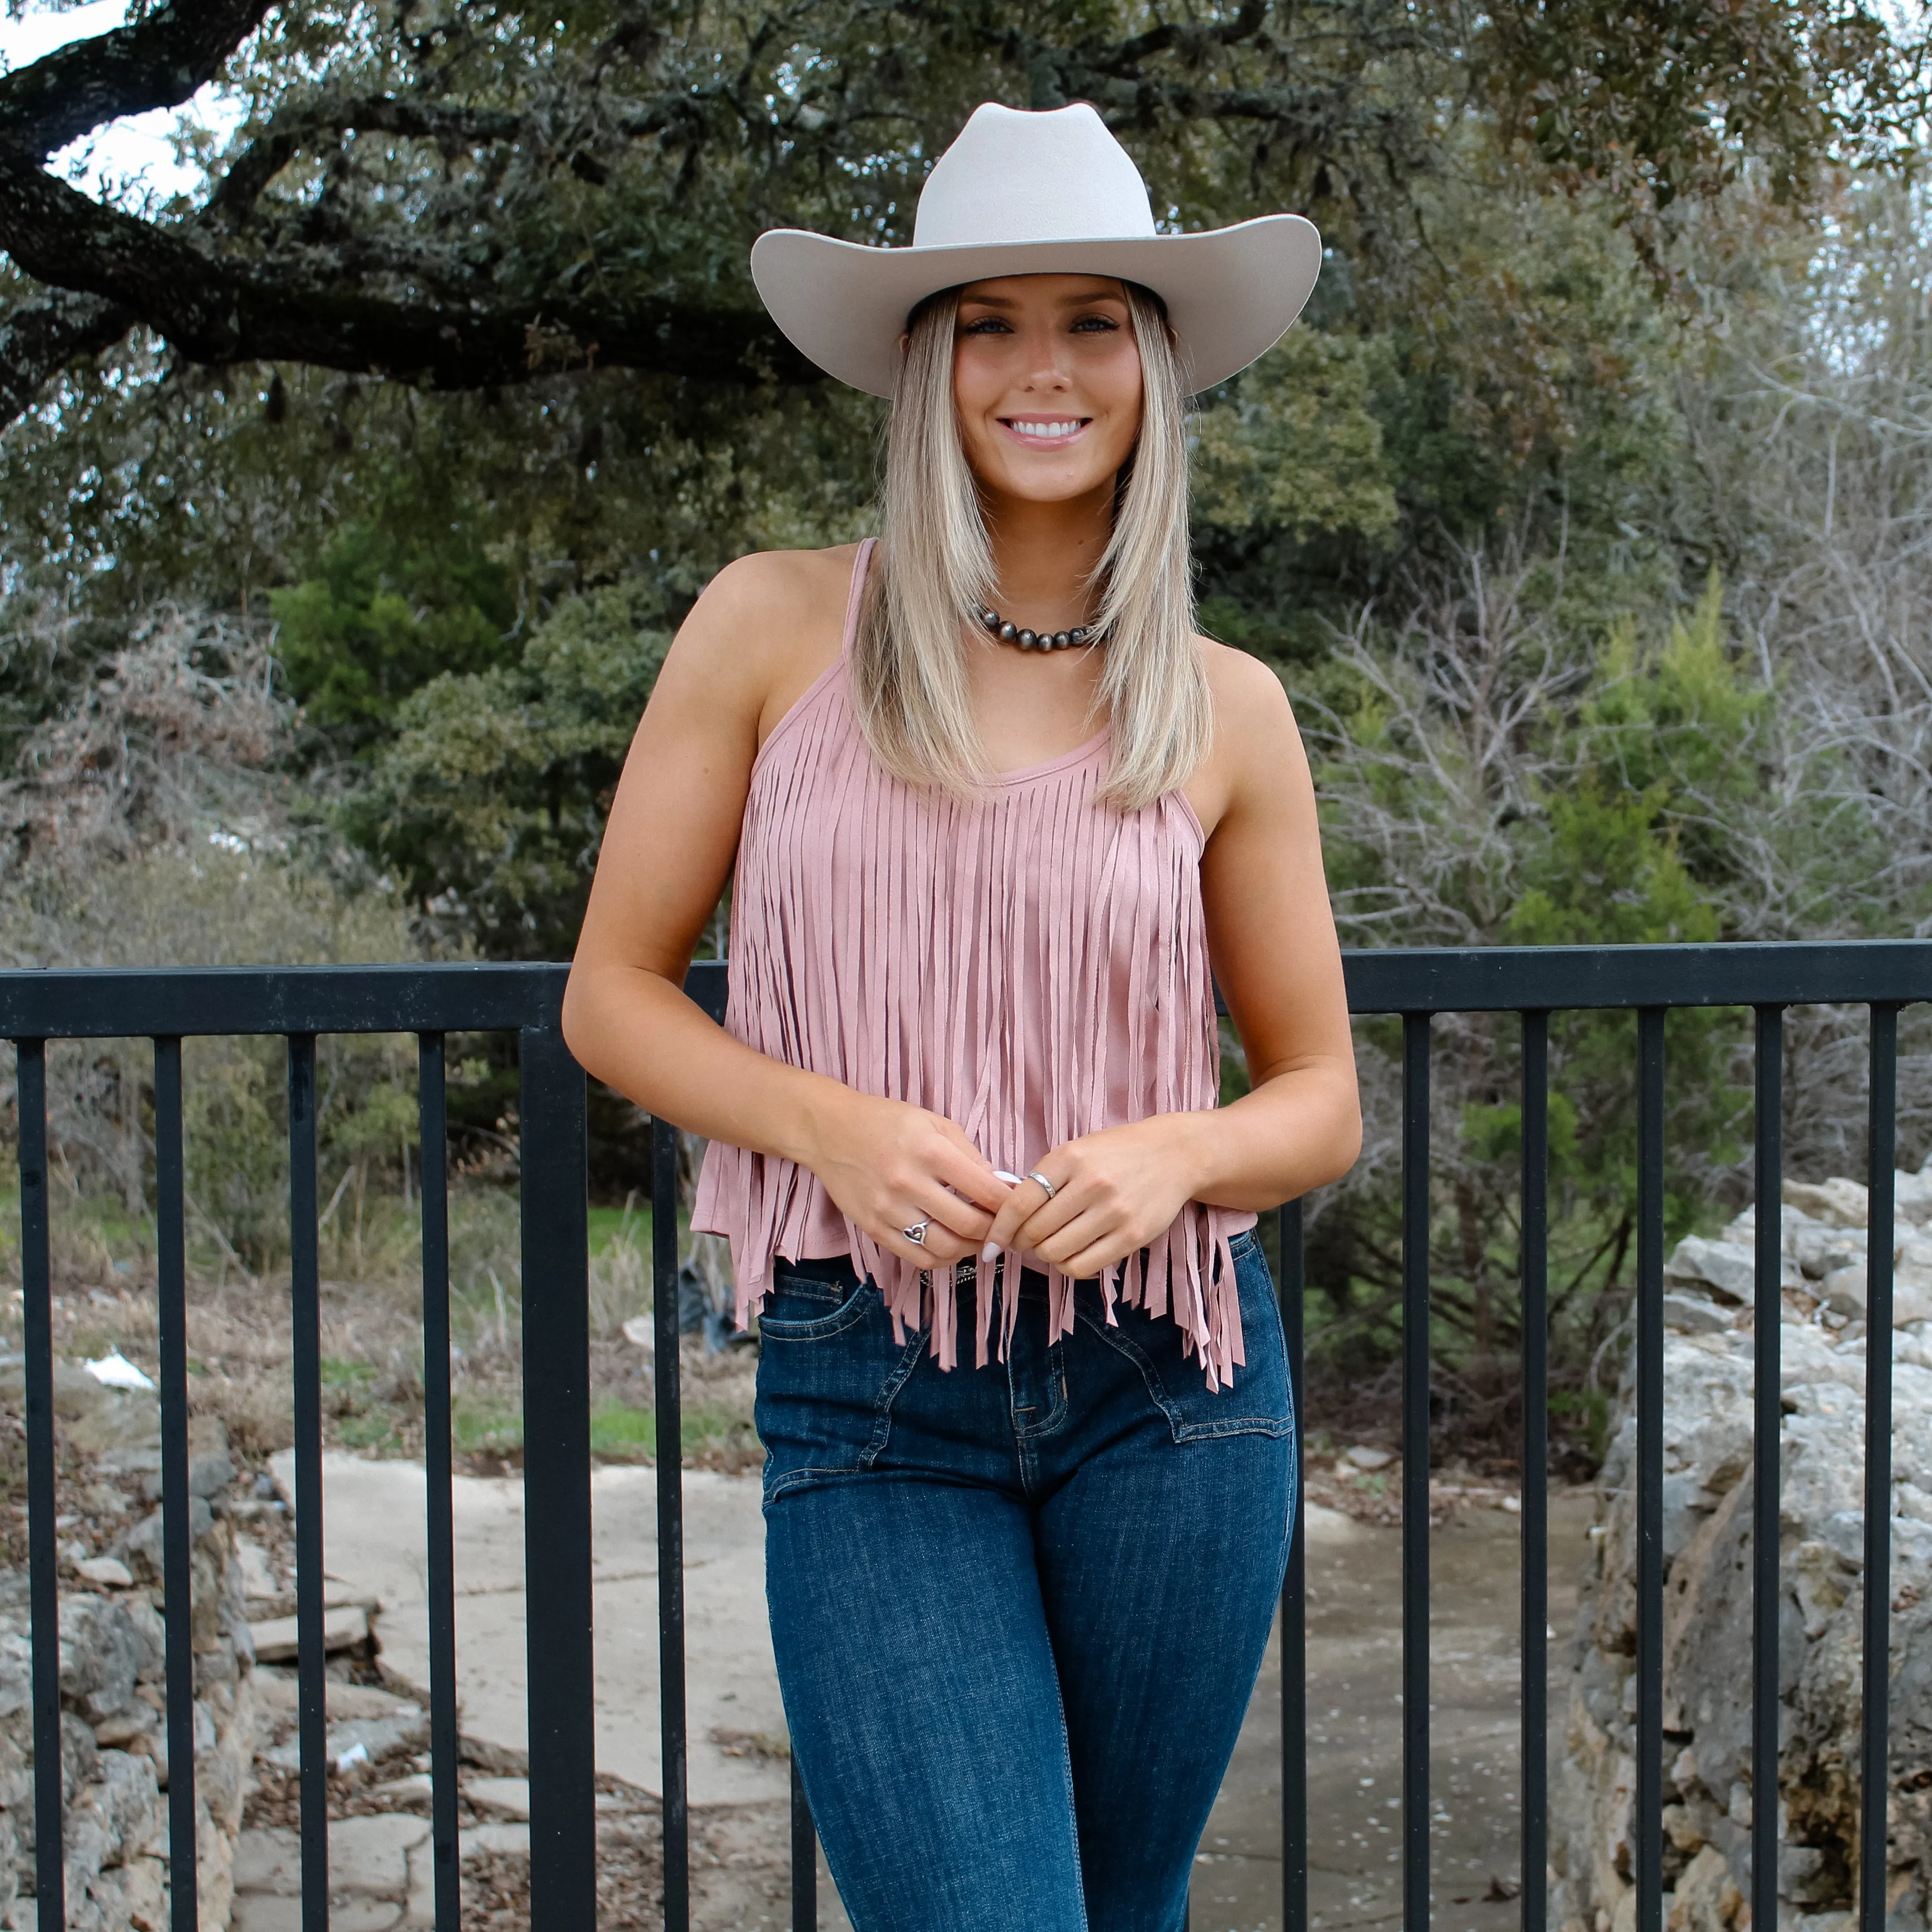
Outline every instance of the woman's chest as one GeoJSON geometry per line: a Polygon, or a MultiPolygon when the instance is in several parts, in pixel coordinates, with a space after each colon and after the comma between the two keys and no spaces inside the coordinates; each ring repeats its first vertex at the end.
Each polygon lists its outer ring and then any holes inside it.
{"type": "Polygon", "coordinates": [[[809,786],[782,778],[753,795],[740,851],[737,892],[779,911],[795,930],[830,929],[853,936],[894,928],[956,956],[964,948],[1078,953],[1169,946],[1199,920],[1201,837],[1186,802],[1174,795],[1126,814],[1098,802],[1105,776],[1105,746],[1096,742],[1018,781],[993,784],[975,800],[954,800],[913,790],[859,759],[841,782],[809,786]]]}

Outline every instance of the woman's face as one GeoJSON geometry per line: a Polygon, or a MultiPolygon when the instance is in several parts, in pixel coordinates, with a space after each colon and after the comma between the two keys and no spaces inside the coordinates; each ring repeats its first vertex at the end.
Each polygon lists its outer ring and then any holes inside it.
{"type": "Polygon", "coordinates": [[[1142,411],[1142,368],[1125,294],[1118,280],[1085,274],[1041,274],[1001,278],[968,284],[959,298],[954,357],[954,394],[962,442],[974,473],[991,494],[1035,502],[1065,502],[1108,488],[1136,442],[1142,411]]]}

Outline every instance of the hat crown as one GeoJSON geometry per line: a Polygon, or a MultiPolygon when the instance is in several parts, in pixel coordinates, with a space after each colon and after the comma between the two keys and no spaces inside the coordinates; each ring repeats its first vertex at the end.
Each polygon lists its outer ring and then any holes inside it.
{"type": "Polygon", "coordinates": [[[1148,190],[1134,163],[1090,106],[1082,104],[1050,111],[1027,112],[988,103],[976,109],[957,138],[935,163],[920,194],[913,243],[920,248],[1154,236],[1156,232],[1148,190]]]}

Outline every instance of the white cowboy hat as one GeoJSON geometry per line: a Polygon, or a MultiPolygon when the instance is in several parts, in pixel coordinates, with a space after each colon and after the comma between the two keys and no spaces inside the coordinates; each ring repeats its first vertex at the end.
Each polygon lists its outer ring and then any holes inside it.
{"type": "Polygon", "coordinates": [[[750,260],[755,285],[778,326],[812,362],[841,381],[880,397],[893,394],[908,315],[927,296],[968,282],[1009,274],[1082,271],[1134,281],[1164,300],[1193,390],[1212,387],[1254,362],[1282,336],[1301,311],[1320,271],[1322,247],[1316,226],[1301,217],[1281,213],[1198,234],[1157,232],[1148,191],[1134,163],[1088,104],[1033,113],[982,104],[930,172],[919,201],[911,247],[875,248],[795,229],[767,231],[755,242],[750,260]]]}

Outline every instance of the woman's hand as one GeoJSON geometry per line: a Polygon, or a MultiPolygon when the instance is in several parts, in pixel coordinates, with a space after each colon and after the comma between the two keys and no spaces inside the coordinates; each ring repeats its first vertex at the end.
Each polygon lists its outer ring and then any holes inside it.
{"type": "Polygon", "coordinates": [[[1141,1249],[1171,1226],[1196,1190],[1195,1142],[1204,1116],[1175,1113],[1084,1136],[1054,1148],[1036,1164],[1036,1171],[1053,1184],[1052,1196],[1031,1178],[1015,1188],[993,1220],[982,1258],[988,1260],[999,1250],[1029,1253],[1076,1280],[1098,1276],[1141,1249]]]}
{"type": "Polygon", "coordinates": [[[919,1268],[946,1267],[975,1252],[987,1237],[994,1214],[1016,1190],[1001,1181],[957,1124],[939,1114],[898,1101],[847,1091],[805,1160],[841,1210],[890,1252],[919,1268]],[[904,1230],[922,1221],[928,1223],[922,1245],[908,1239],[904,1230]]]}

